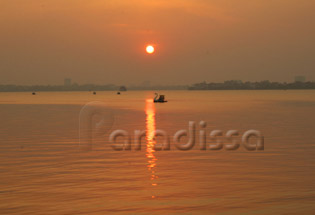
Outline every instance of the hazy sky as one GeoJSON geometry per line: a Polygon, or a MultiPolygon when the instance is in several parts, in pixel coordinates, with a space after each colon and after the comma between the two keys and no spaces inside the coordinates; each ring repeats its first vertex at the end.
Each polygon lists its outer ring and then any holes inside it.
{"type": "Polygon", "coordinates": [[[70,77],[74,82],[104,84],[108,83],[119,84],[137,84],[147,80],[155,84],[187,84],[204,81],[214,82],[234,79],[246,81],[266,80],[279,81],[292,81],[295,75],[305,75],[308,80],[315,80],[315,0],[309,0],[0,0],[0,84],[63,84],[63,78],[70,77]],[[156,50],[154,55],[147,55],[144,48],[148,44],[155,44],[156,50]]]}

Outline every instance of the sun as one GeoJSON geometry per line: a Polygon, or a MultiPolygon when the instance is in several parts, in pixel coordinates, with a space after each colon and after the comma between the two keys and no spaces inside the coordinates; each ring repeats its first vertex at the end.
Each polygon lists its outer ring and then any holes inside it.
{"type": "Polygon", "coordinates": [[[148,45],[146,48],[146,52],[149,54],[153,54],[155,50],[155,49],[152,45],[148,45]]]}

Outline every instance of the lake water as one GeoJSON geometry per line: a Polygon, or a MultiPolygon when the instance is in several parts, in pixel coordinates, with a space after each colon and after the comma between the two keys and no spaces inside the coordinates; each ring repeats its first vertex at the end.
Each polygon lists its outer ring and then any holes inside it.
{"type": "MultiPolygon", "coordinates": [[[[149,102],[154,96],[154,92],[138,91],[123,92],[120,96],[113,92],[98,92],[95,96],[90,92],[39,92],[34,96],[29,93],[0,93],[0,214],[112,214],[305,214],[313,214],[315,210],[315,90],[285,91],[162,91],[169,103],[160,104],[149,102]],[[206,134],[214,130],[221,130],[225,133],[230,130],[239,130],[240,136],[235,138],[239,140],[245,132],[252,129],[260,131],[264,137],[264,150],[248,151],[242,145],[237,151],[217,150],[200,150],[197,139],[195,147],[187,151],[178,150],[172,142],[172,138],[178,130],[187,129],[190,121],[196,122],[197,135],[200,130],[199,121],[207,121],[206,134]],[[114,151],[109,140],[109,135],[117,129],[126,130],[133,140],[135,130],[144,130],[147,136],[140,151],[134,150],[134,144],[131,151],[114,151]],[[152,147],[164,138],[153,138],[150,132],[156,129],[164,130],[171,137],[171,151],[157,151],[152,147]],[[91,120],[82,118],[88,103],[98,101],[101,106],[97,106],[98,111],[91,120]],[[89,131],[83,128],[91,129],[90,150],[79,144],[79,133],[81,138],[89,131]]],[[[122,142],[123,138],[118,138],[118,143],[122,142]]]]}

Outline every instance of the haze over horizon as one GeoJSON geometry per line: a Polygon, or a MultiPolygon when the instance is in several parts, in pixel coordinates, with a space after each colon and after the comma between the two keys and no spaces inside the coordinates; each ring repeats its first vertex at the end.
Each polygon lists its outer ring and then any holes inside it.
{"type": "Polygon", "coordinates": [[[294,76],[301,75],[306,76],[308,80],[315,80],[315,27],[315,1],[305,0],[278,0],[267,2],[263,0],[252,1],[248,0],[229,1],[217,0],[134,0],[130,1],[116,0],[30,0],[26,1],[16,0],[0,0],[0,73],[1,77],[0,84],[63,84],[64,78],[69,78],[80,84],[90,83],[101,84],[138,84],[148,80],[153,84],[190,84],[203,81],[216,82],[233,79],[247,81],[269,80],[274,81],[293,81],[294,76]],[[156,52],[150,56],[144,51],[147,44],[155,45],[156,52]]]}

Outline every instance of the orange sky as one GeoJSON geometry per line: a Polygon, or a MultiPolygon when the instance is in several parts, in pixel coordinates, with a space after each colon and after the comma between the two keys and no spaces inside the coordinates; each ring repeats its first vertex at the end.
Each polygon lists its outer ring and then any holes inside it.
{"type": "Polygon", "coordinates": [[[315,63],[314,59],[315,49],[315,13],[315,1],[307,0],[275,0],[271,1],[259,0],[103,0],[0,0],[0,71],[1,77],[0,84],[12,83],[19,84],[62,84],[65,77],[70,77],[77,83],[91,83],[138,84],[147,80],[155,84],[187,84],[203,81],[222,81],[232,79],[256,81],[257,80],[292,81],[295,75],[305,75],[308,79],[315,80],[315,63]],[[152,56],[145,53],[146,44],[155,44],[156,51],[152,56]]]}

